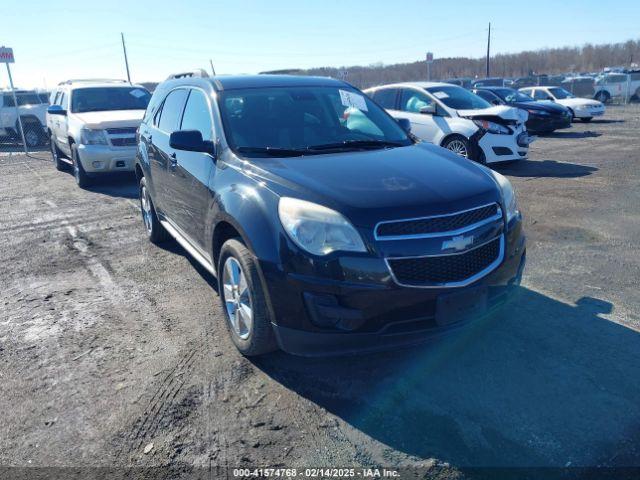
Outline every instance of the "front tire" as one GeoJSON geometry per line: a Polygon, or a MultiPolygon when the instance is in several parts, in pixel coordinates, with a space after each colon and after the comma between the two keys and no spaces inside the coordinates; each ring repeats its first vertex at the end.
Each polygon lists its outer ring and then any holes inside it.
{"type": "Polygon", "coordinates": [[[470,144],[468,139],[461,135],[452,135],[443,142],[441,146],[457,154],[466,158],[470,158],[470,144]]]}
{"type": "Polygon", "coordinates": [[[594,117],[586,117],[581,119],[582,121],[582,122],[586,123],[590,122],[593,118],[594,117]]]}
{"type": "Polygon", "coordinates": [[[159,221],[154,205],[147,187],[145,177],[142,177],[139,184],[140,204],[142,217],[148,239],[155,244],[159,244],[167,240],[169,236],[168,233],[159,221]]]}
{"type": "Polygon", "coordinates": [[[268,353],[277,349],[265,292],[258,271],[257,260],[240,239],[233,238],[227,241],[222,245],[218,267],[218,275],[219,293],[228,327],[232,341],[241,353],[246,356],[255,356],[268,353]]]}
{"type": "Polygon", "coordinates": [[[91,178],[87,174],[82,166],[76,146],[73,144],[71,148],[74,176],[77,184],[80,188],[85,189],[89,187],[92,183],[91,178]]]}

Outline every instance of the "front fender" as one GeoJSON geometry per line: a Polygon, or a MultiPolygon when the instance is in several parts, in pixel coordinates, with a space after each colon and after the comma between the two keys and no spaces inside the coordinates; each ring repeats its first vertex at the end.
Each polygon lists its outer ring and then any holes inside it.
{"type": "Polygon", "coordinates": [[[279,243],[283,234],[278,216],[278,196],[263,184],[252,179],[232,168],[217,171],[218,183],[222,188],[217,189],[207,223],[211,227],[207,236],[210,240],[209,251],[213,252],[213,246],[216,239],[216,228],[221,222],[225,222],[233,226],[239,233],[247,246],[261,262],[280,263],[279,254],[279,243]]]}

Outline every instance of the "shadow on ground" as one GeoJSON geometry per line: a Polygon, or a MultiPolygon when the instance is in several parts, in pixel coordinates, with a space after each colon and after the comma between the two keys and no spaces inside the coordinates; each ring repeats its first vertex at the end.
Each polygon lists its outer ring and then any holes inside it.
{"type": "Polygon", "coordinates": [[[603,134],[588,130],[586,131],[556,131],[543,135],[544,138],[553,139],[570,139],[591,138],[598,137],[603,134]]]}
{"type": "Polygon", "coordinates": [[[103,176],[93,178],[91,186],[85,189],[92,192],[115,197],[131,199],[138,199],[139,197],[138,187],[134,173],[119,173],[117,174],[107,174],[103,176]]]}
{"type": "Polygon", "coordinates": [[[388,447],[418,458],[437,458],[457,466],[550,466],[581,465],[640,465],[640,381],[640,333],[601,317],[613,309],[610,303],[586,296],[571,305],[522,287],[513,302],[497,316],[469,325],[460,333],[445,340],[401,352],[331,359],[307,359],[278,354],[254,360],[255,364],[273,379],[338,416],[360,432],[357,442],[367,448],[383,450],[388,447]]]}
{"type": "Polygon", "coordinates": [[[496,170],[506,175],[517,177],[542,177],[565,178],[575,178],[590,175],[599,169],[596,167],[552,160],[522,160],[504,165],[497,164],[491,166],[496,170]]]}

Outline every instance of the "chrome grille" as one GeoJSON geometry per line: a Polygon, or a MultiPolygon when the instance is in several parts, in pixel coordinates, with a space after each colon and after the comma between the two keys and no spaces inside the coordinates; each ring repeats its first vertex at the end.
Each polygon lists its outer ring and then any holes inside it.
{"type": "Polygon", "coordinates": [[[121,128],[109,128],[106,130],[109,135],[135,135],[138,128],[134,127],[123,127],[121,128]]]}
{"type": "Polygon", "coordinates": [[[122,137],[120,138],[111,138],[110,140],[112,145],[116,147],[135,146],[136,144],[136,138],[134,137],[122,137]]]}
{"type": "Polygon", "coordinates": [[[378,240],[386,240],[421,237],[444,236],[473,229],[485,223],[502,218],[499,205],[494,203],[451,214],[384,222],[379,223],[376,227],[375,235],[378,240]]]}

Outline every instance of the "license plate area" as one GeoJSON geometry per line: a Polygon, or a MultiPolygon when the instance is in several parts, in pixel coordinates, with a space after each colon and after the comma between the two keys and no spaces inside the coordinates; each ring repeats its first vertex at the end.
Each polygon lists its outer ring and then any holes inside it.
{"type": "Polygon", "coordinates": [[[436,323],[440,326],[444,326],[478,317],[487,311],[488,289],[486,286],[479,286],[439,295],[436,301],[436,313],[435,317],[436,323]]]}

